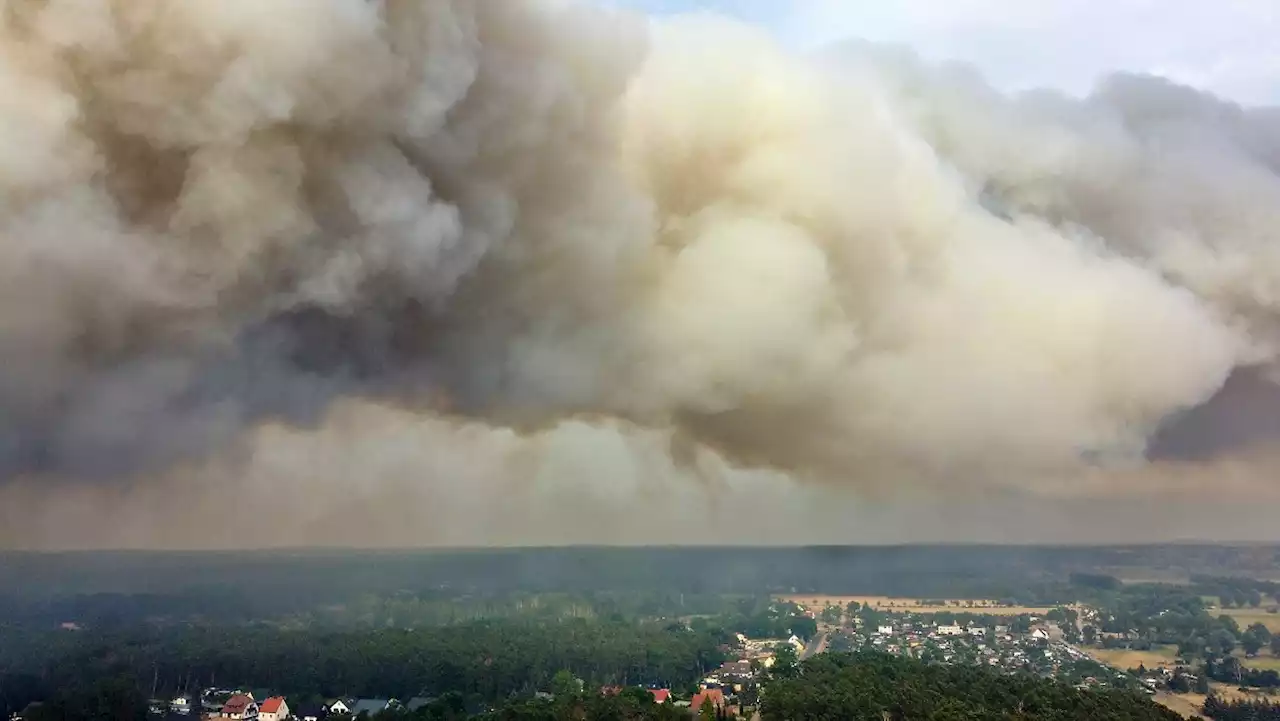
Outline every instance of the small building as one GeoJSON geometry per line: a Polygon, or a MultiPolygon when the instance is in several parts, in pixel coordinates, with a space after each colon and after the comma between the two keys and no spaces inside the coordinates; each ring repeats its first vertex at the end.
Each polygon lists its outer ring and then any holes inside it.
{"type": "Polygon", "coordinates": [[[353,715],[352,708],[355,702],[348,699],[336,699],[327,704],[327,709],[329,714],[338,715],[353,715]]]}
{"type": "Polygon", "coordinates": [[[937,634],[945,636],[959,636],[964,635],[965,631],[960,625],[947,625],[945,626],[941,625],[937,627],[937,634]]]}
{"type": "Polygon", "coordinates": [[[711,702],[713,709],[719,710],[725,708],[725,698],[722,690],[718,689],[708,689],[699,693],[693,697],[690,707],[695,715],[699,713],[707,702],[711,702]]]}
{"type": "Polygon", "coordinates": [[[655,703],[660,704],[667,703],[671,697],[671,691],[668,689],[649,689],[650,692],[653,697],[655,703]]]}
{"type": "Polygon", "coordinates": [[[327,706],[323,705],[307,705],[299,708],[295,716],[301,721],[322,721],[329,715],[329,710],[327,706]]]}
{"type": "Polygon", "coordinates": [[[290,711],[288,705],[283,697],[276,696],[269,698],[262,702],[259,708],[259,721],[284,721],[290,718],[290,711]]]}
{"type": "Polygon", "coordinates": [[[257,719],[259,714],[259,707],[250,694],[238,693],[231,696],[223,705],[219,713],[220,718],[235,721],[252,721],[257,719]]]}
{"type": "Polygon", "coordinates": [[[878,627],[877,632],[880,635],[893,635],[893,627],[890,625],[883,625],[878,627]]]}
{"type": "Polygon", "coordinates": [[[182,694],[173,698],[170,702],[169,709],[174,713],[185,716],[190,714],[194,706],[192,697],[186,694],[182,694]]]}

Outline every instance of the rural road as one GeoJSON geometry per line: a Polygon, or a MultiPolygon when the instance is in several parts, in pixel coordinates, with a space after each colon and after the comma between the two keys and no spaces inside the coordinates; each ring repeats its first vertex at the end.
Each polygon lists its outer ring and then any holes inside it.
{"type": "Polygon", "coordinates": [[[823,652],[827,645],[829,638],[829,632],[823,632],[816,636],[811,643],[806,646],[804,651],[798,660],[804,660],[818,654],[823,652]]]}

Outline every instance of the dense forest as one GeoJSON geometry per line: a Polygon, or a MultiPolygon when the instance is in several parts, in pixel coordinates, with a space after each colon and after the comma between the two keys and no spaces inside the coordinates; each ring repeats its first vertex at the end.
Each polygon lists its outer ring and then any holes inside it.
{"type": "Polygon", "coordinates": [[[1081,691],[1067,684],[1030,676],[1011,676],[978,666],[939,666],[878,654],[841,655],[825,654],[804,662],[801,675],[771,683],[762,701],[763,721],[918,721],[955,721],[979,719],[1017,719],[1021,721],[1177,721],[1182,717],[1142,696],[1122,691],[1081,691]]]}
{"type": "MultiPolygon", "coordinates": [[[[296,699],[330,696],[440,697],[441,701],[418,710],[417,719],[435,721],[487,714],[489,720],[553,719],[590,711],[601,718],[653,719],[670,712],[648,706],[640,693],[571,703],[532,697],[552,684],[558,672],[572,674],[598,689],[603,684],[688,687],[724,659],[726,644],[739,631],[751,637],[810,639],[818,633],[818,621],[771,594],[874,594],[919,599],[985,598],[1012,605],[1062,606],[1081,601],[1101,613],[1077,630],[1074,610],[1057,607],[1068,641],[1150,649],[1154,645],[1177,646],[1179,658],[1203,660],[1203,678],[1239,685],[1280,687],[1280,675],[1246,668],[1229,654],[1280,645],[1261,623],[1242,629],[1228,616],[1210,612],[1210,601],[1223,607],[1273,605],[1280,586],[1276,582],[1216,574],[1275,567],[1278,550],[1269,546],[1141,548],[899,547],[899,548],[600,548],[359,553],[0,554],[0,718],[34,701],[61,718],[129,718],[141,692],[163,695],[208,685],[267,687],[296,699]],[[1182,584],[1134,583],[1128,571],[1139,577],[1177,575],[1182,584]]],[[[997,682],[982,670],[929,667],[929,671],[882,660],[812,659],[802,679],[779,682],[770,719],[833,702],[828,691],[803,689],[822,678],[839,688],[877,688],[883,676],[913,680],[925,693],[924,707],[878,691],[867,698],[893,713],[929,712],[921,718],[957,717],[945,694],[969,688],[962,704],[977,715],[1003,714],[1001,703],[1018,698],[1024,715],[1015,718],[1086,718],[1098,698],[1027,677],[997,682]],[[1054,711],[1044,716],[1028,699],[1048,699],[1054,711]]],[[[1007,624],[1025,632],[1029,616],[988,617],[980,607],[948,609],[930,618],[939,623],[1007,624]]],[[[874,628],[893,612],[850,604],[847,613],[874,628]]],[[[1132,708],[1149,719],[1147,703],[1132,708]]],[[[1113,699],[1123,709],[1134,700],[1113,699]]]]}
{"type": "MultiPolygon", "coordinates": [[[[827,655],[812,658],[788,674],[771,682],[760,709],[764,721],[970,721],[981,719],[1008,719],[1014,721],[1175,721],[1182,717],[1139,695],[1118,691],[1081,691],[1067,684],[1028,676],[1011,676],[980,667],[937,666],[880,654],[827,655]]],[[[555,692],[550,698],[515,698],[478,708],[469,705],[462,694],[448,693],[413,711],[401,708],[377,715],[380,721],[671,721],[688,718],[689,710],[654,702],[649,692],[633,687],[612,695],[602,695],[592,687],[576,687],[563,672],[550,682],[555,692]]],[[[125,681],[108,677],[94,684],[58,694],[50,703],[32,713],[28,721],[64,721],[91,717],[105,721],[142,721],[145,717],[145,698],[125,681]]],[[[1277,718],[1274,707],[1263,704],[1224,704],[1215,700],[1208,708],[1216,721],[1277,718]]],[[[697,712],[697,719],[711,721],[725,715],[708,705],[697,712]]]]}
{"type": "Polygon", "coordinates": [[[231,634],[221,629],[190,629],[86,635],[77,634],[77,643],[39,665],[17,663],[5,677],[10,688],[0,687],[0,694],[17,697],[34,678],[41,685],[25,689],[28,695],[39,693],[43,688],[75,685],[79,680],[123,676],[136,679],[154,679],[159,691],[169,693],[215,684],[270,688],[293,697],[358,696],[403,698],[439,695],[451,691],[488,700],[545,690],[556,672],[566,670],[596,685],[607,684],[689,687],[700,674],[723,663],[723,636],[711,631],[693,631],[684,626],[578,620],[561,622],[484,621],[425,629],[390,629],[347,632],[298,632],[246,627],[231,634]]]}
{"type": "Polygon", "coordinates": [[[1153,576],[1205,574],[1259,575],[1280,567],[1280,548],[1269,546],[1186,545],[1159,546],[1063,547],[958,545],[936,546],[761,548],[581,548],[503,549],[399,552],[313,551],[237,553],[0,553],[0,588],[11,596],[34,599],[101,593],[186,595],[187,602],[199,605],[202,598],[216,599],[212,613],[233,609],[261,617],[321,603],[341,603],[359,593],[386,595],[400,591],[493,594],[595,591],[649,592],[654,589],[687,594],[757,594],[781,592],[884,595],[923,598],[987,598],[1056,603],[1062,590],[1094,575],[1148,578],[1153,576]]]}

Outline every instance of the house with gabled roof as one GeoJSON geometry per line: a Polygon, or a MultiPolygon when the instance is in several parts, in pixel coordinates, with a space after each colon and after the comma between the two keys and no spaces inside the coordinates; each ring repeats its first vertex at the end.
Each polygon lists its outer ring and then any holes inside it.
{"type": "Polygon", "coordinates": [[[722,689],[715,689],[707,689],[694,696],[691,704],[691,708],[695,715],[698,714],[706,703],[710,702],[713,708],[717,710],[724,708],[726,702],[722,689]]]}
{"type": "Polygon", "coordinates": [[[284,721],[290,718],[290,710],[284,698],[279,696],[269,698],[262,702],[259,708],[259,721],[284,721]]]}
{"type": "Polygon", "coordinates": [[[259,707],[250,694],[238,693],[231,696],[223,705],[219,713],[219,718],[235,721],[256,721],[259,714],[259,707]]]}

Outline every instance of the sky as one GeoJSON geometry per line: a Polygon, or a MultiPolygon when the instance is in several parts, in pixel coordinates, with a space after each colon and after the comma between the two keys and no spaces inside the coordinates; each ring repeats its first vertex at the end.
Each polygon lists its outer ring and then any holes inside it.
{"type": "Polygon", "coordinates": [[[908,46],[932,61],[961,61],[977,67],[992,84],[1007,91],[1049,86],[1075,95],[1086,94],[1100,76],[1116,71],[1158,74],[1248,105],[1280,105],[1280,44],[1275,43],[1280,5],[1274,0],[802,0],[791,2],[764,0],[614,0],[618,3],[655,15],[702,10],[729,15],[766,27],[791,47],[810,48],[847,37],[908,46]]]}
{"type": "Polygon", "coordinates": [[[887,0],[526,0],[371,3],[360,0],[130,0],[127,14],[111,3],[25,3],[0,45],[0,139],[0,235],[0,547],[46,548],[615,543],[1276,539],[1280,457],[1280,121],[1272,0],[887,0]],[[719,20],[647,25],[644,14],[599,11],[619,2],[652,17],[703,9],[736,17],[777,37],[719,20]],[[796,55],[844,38],[875,45],[809,62],[796,55]],[[993,91],[1039,87],[1080,95],[1118,70],[1099,93],[1080,103],[1054,91],[1010,97],[993,91]],[[900,48],[977,73],[906,61],[900,48]]]}

